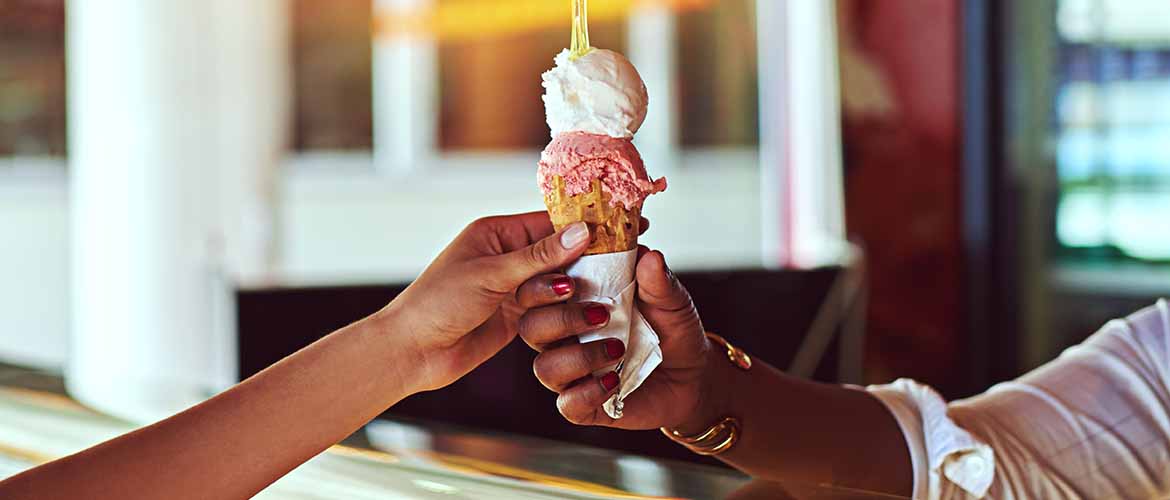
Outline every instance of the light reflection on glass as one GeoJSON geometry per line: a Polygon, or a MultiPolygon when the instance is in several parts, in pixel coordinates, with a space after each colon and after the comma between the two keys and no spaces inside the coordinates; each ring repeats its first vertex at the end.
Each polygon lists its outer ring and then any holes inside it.
{"type": "Polygon", "coordinates": [[[1170,14],[1170,2],[1150,0],[1060,0],[1056,21],[1059,35],[1054,117],[1058,134],[1054,145],[1060,188],[1056,225],[1057,239],[1065,249],[1099,255],[1160,261],[1170,259],[1170,233],[1167,222],[1170,214],[1170,138],[1170,23],[1164,22],[1170,14]]]}

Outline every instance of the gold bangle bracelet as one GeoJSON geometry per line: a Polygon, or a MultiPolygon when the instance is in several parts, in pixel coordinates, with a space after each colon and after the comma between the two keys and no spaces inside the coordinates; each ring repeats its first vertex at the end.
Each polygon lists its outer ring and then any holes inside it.
{"type": "Polygon", "coordinates": [[[731,448],[736,442],[741,434],[739,422],[733,417],[726,417],[718,423],[699,434],[692,436],[685,436],[677,431],[664,428],[660,429],[668,438],[682,445],[692,452],[701,455],[717,455],[731,448]]]}
{"type": "MultiPolygon", "coordinates": [[[[733,417],[726,417],[702,432],[691,436],[684,435],[676,430],[661,428],[660,431],[670,439],[684,446],[694,453],[708,456],[721,454],[734,446],[742,433],[739,421],[733,417]]],[[[750,356],[720,336],[707,331],[706,336],[714,343],[725,349],[729,362],[741,370],[746,371],[750,370],[752,363],[750,356]]]]}
{"type": "Polygon", "coordinates": [[[720,454],[731,448],[738,440],[740,432],[738,422],[736,422],[728,428],[728,436],[723,442],[710,449],[702,449],[690,448],[692,452],[701,455],[708,456],[712,456],[720,454]]]}
{"type": "Polygon", "coordinates": [[[734,365],[742,370],[746,371],[750,370],[752,363],[751,357],[741,349],[735,346],[719,335],[707,331],[706,337],[726,350],[729,361],[734,365]]]}
{"type": "Polygon", "coordinates": [[[723,433],[733,419],[728,417],[699,434],[692,436],[685,436],[676,430],[662,428],[662,431],[673,440],[685,445],[692,445],[713,439],[723,433]]]}

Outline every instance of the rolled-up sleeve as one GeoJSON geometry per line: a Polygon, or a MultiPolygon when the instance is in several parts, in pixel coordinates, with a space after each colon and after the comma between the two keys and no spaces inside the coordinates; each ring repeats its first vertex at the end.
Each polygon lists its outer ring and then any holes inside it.
{"type": "Polygon", "coordinates": [[[994,476],[995,458],[993,450],[986,444],[958,426],[947,414],[948,408],[944,400],[931,388],[907,379],[901,379],[891,384],[866,388],[868,392],[878,398],[894,416],[906,440],[914,472],[914,498],[942,498],[947,491],[946,498],[961,498],[967,495],[980,499],[986,494],[994,476]],[[954,488],[962,489],[962,494],[954,488]]]}
{"type": "Polygon", "coordinates": [[[1170,498],[1170,309],[1165,301],[1120,320],[1113,320],[1083,343],[1066,350],[1059,358],[1011,382],[1002,383],[973,398],[948,403],[928,387],[907,379],[865,389],[883,403],[899,423],[912,459],[915,499],[989,498],[1170,498]]]}

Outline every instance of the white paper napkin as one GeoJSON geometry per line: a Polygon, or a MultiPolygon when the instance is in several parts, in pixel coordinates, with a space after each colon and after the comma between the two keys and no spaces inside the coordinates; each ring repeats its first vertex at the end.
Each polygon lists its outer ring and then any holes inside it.
{"type": "MultiPolygon", "coordinates": [[[[574,278],[577,288],[574,302],[596,302],[610,306],[610,321],[603,329],[579,337],[582,343],[608,338],[619,338],[626,346],[625,356],[614,369],[620,376],[619,391],[604,403],[604,411],[612,418],[621,419],[625,399],[645,381],[662,360],[662,356],[657,335],[642,316],[636,305],[636,283],[634,279],[634,272],[637,259],[637,249],[625,252],[584,256],[566,270],[566,274],[574,278]]],[[[605,368],[594,375],[601,376],[611,370],[605,368]]]]}

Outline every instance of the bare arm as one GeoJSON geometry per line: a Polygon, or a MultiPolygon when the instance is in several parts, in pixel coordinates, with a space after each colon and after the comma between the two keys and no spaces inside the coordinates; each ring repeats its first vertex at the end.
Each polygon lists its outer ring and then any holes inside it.
{"type": "Polygon", "coordinates": [[[249,498],[275,480],[343,438],[414,390],[419,378],[401,368],[409,364],[397,362],[416,355],[402,341],[407,337],[384,328],[393,322],[377,315],[334,333],[212,399],[165,420],[17,476],[0,484],[5,498],[249,498]]]}
{"type": "Polygon", "coordinates": [[[635,430],[671,428],[687,434],[698,434],[727,416],[739,418],[743,433],[737,444],[718,458],[754,476],[767,479],[833,485],[908,496],[913,486],[911,458],[899,425],[878,400],[863,391],[804,381],[788,376],[758,360],[747,373],[737,368],[706,337],[698,314],[687,291],[668,270],[661,253],[646,250],[637,265],[638,307],[659,335],[664,362],[626,401],[624,418],[613,420],[600,409],[617,386],[606,382],[617,374],[595,378],[590,375],[618,363],[623,349],[612,349],[607,340],[583,344],[563,340],[593,330],[581,304],[563,303],[564,297],[539,301],[539,297],[519,298],[534,305],[520,321],[520,335],[540,353],[533,368],[541,383],[558,394],[558,409],[568,421],[582,425],[600,425],[635,430]]]}
{"type": "Polygon", "coordinates": [[[699,411],[676,428],[685,434],[697,434],[725,416],[736,416],[740,421],[743,434],[735,446],[717,458],[755,477],[771,480],[833,485],[909,496],[913,482],[910,456],[900,428],[892,416],[877,399],[863,391],[802,380],[787,375],[756,359],[750,371],[745,372],[731,365],[722,349],[714,348],[709,353],[708,387],[699,411]]]}
{"type": "Polygon", "coordinates": [[[571,225],[555,235],[545,212],[479,220],[463,232],[408,289],[386,308],[365,319],[333,333],[214,398],[163,421],[0,482],[0,497],[7,499],[127,499],[248,498],[310,458],[360,428],[379,413],[410,394],[447,386],[500,350],[515,337],[517,320],[524,311],[515,301],[515,289],[532,276],[563,266],[583,253],[590,237],[584,224],[571,225]]]}

